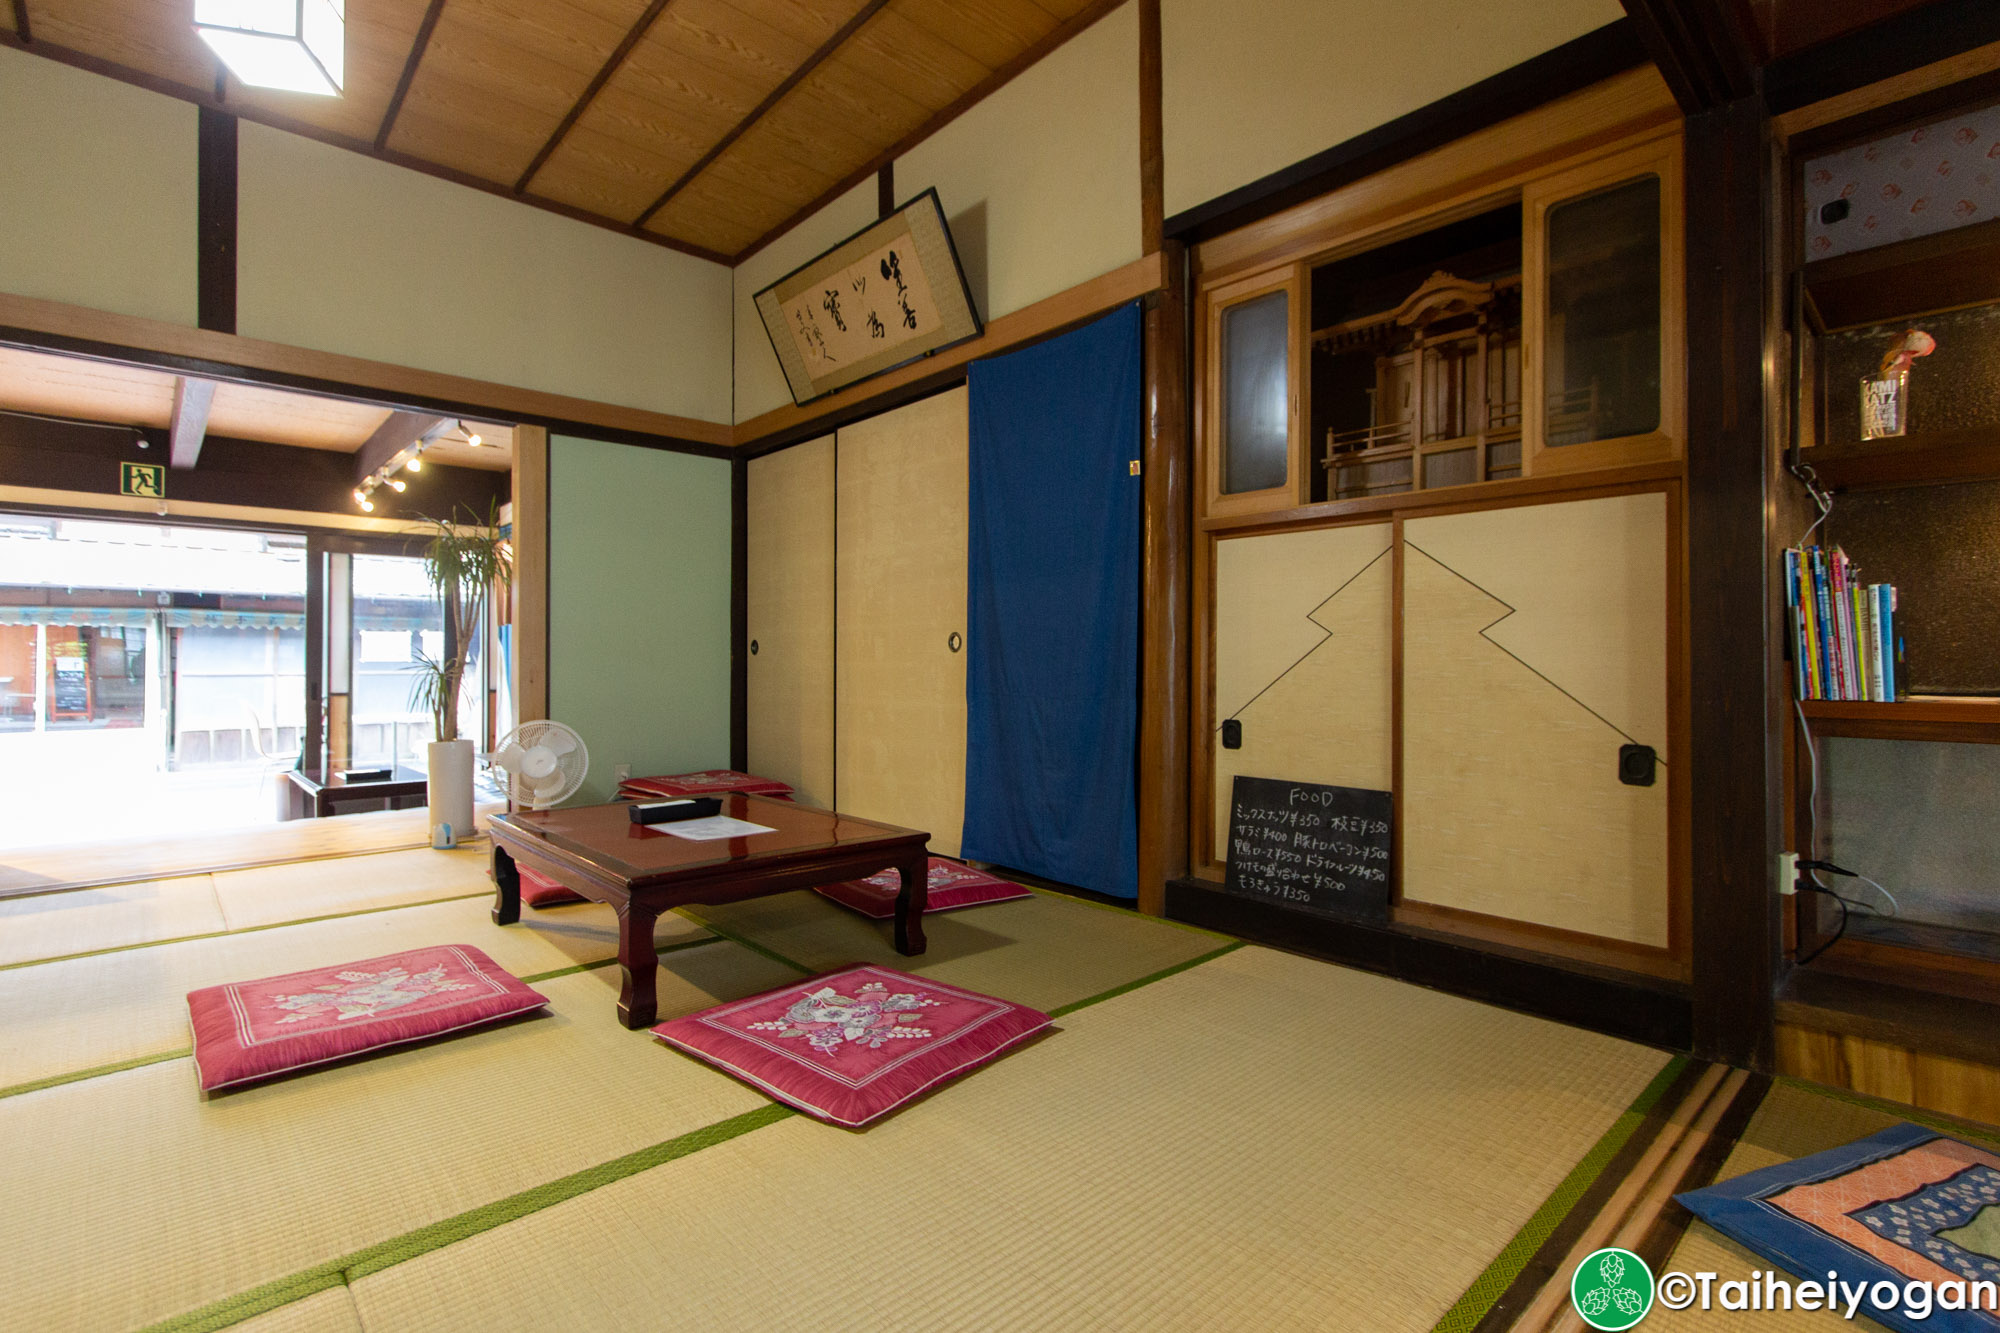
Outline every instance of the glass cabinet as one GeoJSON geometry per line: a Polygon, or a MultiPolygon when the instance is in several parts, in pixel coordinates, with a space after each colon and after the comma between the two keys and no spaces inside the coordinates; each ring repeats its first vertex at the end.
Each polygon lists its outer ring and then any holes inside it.
{"type": "Polygon", "coordinates": [[[1678,230],[1680,165],[1679,138],[1668,138],[1532,183],[1523,193],[1529,235],[1524,257],[1530,371],[1523,418],[1530,472],[1562,472],[1663,460],[1677,455],[1684,357],[1680,316],[1681,254],[1678,230]]]}
{"type": "Polygon", "coordinates": [[[1224,514],[1288,508],[1302,503],[1303,433],[1301,426],[1301,302],[1297,267],[1289,265],[1232,283],[1210,294],[1206,331],[1209,371],[1204,386],[1205,437],[1214,444],[1207,452],[1207,513],[1224,514]]]}

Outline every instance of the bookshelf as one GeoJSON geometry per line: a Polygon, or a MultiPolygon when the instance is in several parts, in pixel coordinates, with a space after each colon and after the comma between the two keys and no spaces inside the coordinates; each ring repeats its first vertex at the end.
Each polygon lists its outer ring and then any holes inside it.
{"type": "Polygon", "coordinates": [[[1815,734],[1862,739],[1929,740],[2000,743],[2000,700],[1929,696],[1917,696],[1892,702],[1802,701],[1798,706],[1806,722],[1815,734]]]}
{"type": "Polygon", "coordinates": [[[2000,219],[1803,264],[1804,286],[1827,330],[1837,330],[1889,322],[1945,310],[2000,301],[2000,219]]]}

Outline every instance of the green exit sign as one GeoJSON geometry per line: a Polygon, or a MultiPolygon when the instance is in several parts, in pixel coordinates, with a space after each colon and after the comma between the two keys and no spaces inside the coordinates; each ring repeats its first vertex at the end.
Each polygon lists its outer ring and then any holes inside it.
{"type": "Polygon", "coordinates": [[[164,468],[159,465],[127,462],[122,462],[121,466],[121,482],[120,491],[122,495],[153,499],[163,499],[165,495],[164,468]]]}

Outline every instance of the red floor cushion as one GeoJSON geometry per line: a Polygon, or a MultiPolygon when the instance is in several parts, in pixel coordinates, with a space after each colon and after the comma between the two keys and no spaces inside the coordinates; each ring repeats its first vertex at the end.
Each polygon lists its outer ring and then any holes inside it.
{"type": "Polygon", "coordinates": [[[778,780],[731,770],[708,770],[681,774],[622,779],[620,785],[620,796],[632,799],[695,796],[729,792],[769,796],[789,801],[795,791],[790,785],[778,780]]]}
{"type": "MultiPolygon", "coordinates": [[[[941,857],[929,858],[927,914],[1033,896],[1029,889],[941,857]]],[[[877,920],[892,918],[900,888],[900,875],[891,869],[865,879],[818,886],[814,891],[841,905],[877,920]]]]}
{"type": "Polygon", "coordinates": [[[986,1063],[1051,1024],[1048,1015],[1010,1002],[875,965],[856,965],[663,1023],[651,1030],[664,1041],[813,1116],[845,1127],[860,1127],[947,1081],[986,1063]]]}
{"type": "Polygon", "coordinates": [[[237,1086],[359,1054],[488,1024],[547,1006],[549,1000],[497,966],[479,949],[461,945],[439,945],[274,977],[197,989],[187,995],[194,1040],[194,1059],[204,1092],[237,1086]]]}
{"type": "Polygon", "coordinates": [[[516,868],[519,876],[521,901],[536,910],[550,907],[588,901],[583,896],[535,871],[517,863],[516,868]]]}

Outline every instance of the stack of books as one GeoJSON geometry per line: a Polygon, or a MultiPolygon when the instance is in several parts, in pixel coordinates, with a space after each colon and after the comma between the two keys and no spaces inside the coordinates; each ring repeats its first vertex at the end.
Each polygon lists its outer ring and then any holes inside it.
{"type": "Polygon", "coordinates": [[[1815,545],[1785,551],[1786,601],[1791,612],[1796,688],[1802,700],[1889,702],[1897,698],[1898,678],[1895,587],[1887,584],[1861,584],[1854,565],[1839,547],[1825,548],[1815,545]]]}

